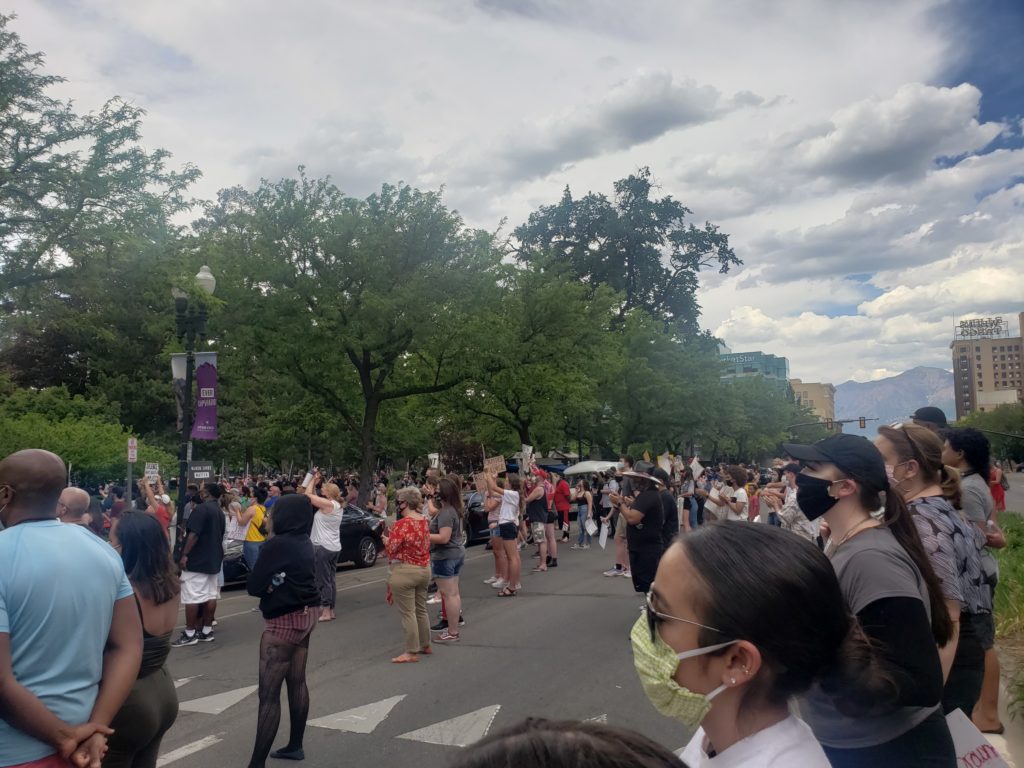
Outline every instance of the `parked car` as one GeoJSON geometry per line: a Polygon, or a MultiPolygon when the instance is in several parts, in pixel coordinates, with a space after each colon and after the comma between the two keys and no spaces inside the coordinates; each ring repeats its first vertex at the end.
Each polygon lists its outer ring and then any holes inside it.
{"type": "MultiPolygon", "coordinates": [[[[340,524],[340,536],[342,548],[338,560],[339,564],[352,562],[359,568],[373,567],[384,548],[383,538],[385,525],[383,518],[350,504],[344,508],[342,520],[340,524]]],[[[237,583],[247,580],[249,570],[242,556],[242,541],[229,541],[225,543],[224,569],[225,583],[237,583]]]]}
{"type": "Polygon", "coordinates": [[[466,545],[481,542],[489,542],[490,536],[486,511],[483,504],[483,496],[478,492],[463,493],[464,517],[467,536],[466,545]]]}

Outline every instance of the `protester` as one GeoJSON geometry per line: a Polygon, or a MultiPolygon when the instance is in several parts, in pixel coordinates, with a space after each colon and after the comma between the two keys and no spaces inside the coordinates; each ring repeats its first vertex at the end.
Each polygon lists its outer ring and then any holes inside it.
{"type": "Polygon", "coordinates": [[[482,497],[482,502],[487,515],[487,520],[490,544],[495,564],[494,576],[483,581],[487,584],[494,585],[500,582],[507,584],[508,574],[508,562],[505,548],[502,544],[499,524],[501,500],[500,493],[492,495],[487,486],[487,482],[485,478],[478,477],[475,482],[476,490],[482,497]]]}
{"type": "Polygon", "coordinates": [[[57,507],[59,520],[63,523],[79,525],[91,530],[92,518],[89,512],[92,499],[86,491],[80,488],[68,487],[62,491],[57,503],[57,507]]]}
{"type": "Polygon", "coordinates": [[[343,515],[340,487],[333,483],[322,484],[323,497],[317,496],[315,488],[322,479],[321,473],[316,471],[312,482],[305,493],[315,510],[310,537],[313,546],[316,582],[320,598],[319,621],[332,621],[336,619],[337,563],[341,548],[340,531],[343,515]]]}
{"type": "Polygon", "coordinates": [[[192,646],[200,642],[212,642],[214,638],[213,623],[220,592],[218,581],[223,561],[223,540],[226,528],[225,518],[218,503],[224,489],[216,483],[207,483],[199,491],[202,503],[195,507],[188,519],[186,526],[187,536],[183,546],[179,565],[181,569],[181,602],[185,606],[186,628],[174,643],[174,647],[192,646]]]}
{"type": "Polygon", "coordinates": [[[144,478],[140,480],[138,484],[140,495],[146,502],[145,512],[155,517],[160,524],[165,536],[169,540],[169,529],[171,517],[170,497],[166,494],[161,477],[158,474],[155,478],[155,483],[151,485],[149,481],[144,478]]]}
{"type": "Polygon", "coordinates": [[[0,766],[17,766],[39,760],[42,765],[65,766],[71,756],[77,768],[98,768],[111,732],[109,725],[131,691],[142,657],[142,633],[132,589],[119,556],[105,542],[76,525],[65,525],[56,520],[56,508],[68,474],[61,458],[44,450],[22,450],[0,460],[0,575],[0,766]]]}
{"type": "Polygon", "coordinates": [[[548,542],[546,536],[546,523],[548,516],[547,502],[543,480],[538,470],[534,468],[528,478],[526,488],[526,518],[529,523],[534,542],[538,547],[539,562],[532,572],[545,572],[547,568],[547,562],[548,542]]]}
{"type": "Polygon", "coordinates": [[[720,502],[725,510],[725,519],[732,521],[749,521],[749,497],[746,489],[747,475],[746,471],[739,466],[733,465],[727,468],[723,478],[724,488],[720,490],[720,502]]]}
{"type": "Polygon", "coordinates": [[[1000,461],[997,461],[992,464],[989,475],[989,481],[990,491],[993,498],[996,512],[1006,512],[1005,489],[1004,485],[1005,477],[1000,461]]]}
{"type": "Polygon", "coordinates": [[[173,680],[166,667],[173,630],[178,617],[180,585],[169,552],[166,535],[158,519],[148,515],[127,515],[122,517],[110,542],[119,553],[134,592],[134,598],[142,626],[142,659],[137,678],[127,698],[111,724],[114,732],[109,739],[109,751],[103,761],[103,768],[155,768],[162,738],[174,723],[178,713],[178,700],[173,680]]]}
{"type": "Polygon", "coordinates": [[[247,507],[243,507],[242,513],[238,517],[238,528],[245,531],[243,542],[243,557],[250,570],[255,567],[261,548],[266,540],[269,528],[266,521],[268,497],[267,492],[257,487],[253,492],[253,502],[247,507]]]}
{"type": "Polygon", "coordinates": [[[558,537],[557,532],[559,515],[554,505],[555,489],[555,484],[550,477],[557,479],[557,475],[549,475],[543,470],[538,470],[542,479],[545,491],[546,514],[544,530],[544,534],[547,545],[547,552],[542,561],[548,569],[558,567],[558,537]]]}
{"type": "Polygon", "coordinates": [[[520,724],[491,735],[463,750],[451,765],[452,768],[688,768],[673,753],[639,733],[592,722],[556,721],[529,718],[520,724]]]}
{"type": "Polygon", "coordinates": [[[783,467],[783,487],[779,489],[766,488],[762,493],[765,504],[774,511],[778,518],[780,527],[796,534],[812,542],[816,542],[818,538],[820,525],[807,519],[797,503],[797,477],[802,469],[798,463],[789,463],[783,467]]]}
{"type": "MultiPolygon", "coordinates": [[[[981,563],[991,599],[993,603],[999,576],[998,565],[990,550],[1006,547],[1006,541],[993,515],[994,503],[987,484],[990,461],[990,444],[984,433],[972,428],[958,428],[944,431],[943,461],[960,471],[962,510],[965,518],[986,537],[986,547],[981,556],[981,563]]],[[[1004,733],[1004,725],[1000,722],[998,701],[1000,680],[999,659],[994,647],[995,628],[992,614],[975,616],[975,626],[981,646],[985,650],[984,671],[981,693],[973,711],[972,720],[982,732],[1000,734],[1004,733]]]]}
{"type": "Polygon", "coordinates": [[[932,406],[926,406],[916,410],[912,417],[913,423],[923,427],[937,434],[948,428],[947,420],[944,412],[939,408],[932,406]]]}
{"type": "MultiPolygon", "coordinates": [[[[609,577],[620,576],[631,577],[629,562],[628,548],[626,540],[626,525],[619,515],[612,495],[617,495],[620,489],[614,473],[610,471],[606,475],[600,490],[600,503],[603,513],[601,518],[602,522],[614,528],[615,563],[613,567],[603,572],[604,576],[609,577]]],[[[627,469],[632,469],[632,460],[625,462],[627,469]]]]}
{"type": "Polygon", "coordinates": [[[635,469],[625,470],[622,475],[630,480],[630,489],[636,492],[635,496],[612,494],[611,498],[621,519],[628,525],[626,533],[628,546],[629,568],[635,592],[645,593],[649,590],[664,548],[662,537],[664,522],[663,506],[659,491],[661,482],[652,475],[654,467],[650,462],[640,461],[635,464],[635,469]]]}
{"type": "Polygon", "coordinates": [[[405,652],[392,659],[393,663],[419,662],[419,654],[432,654],[430,629],[426,606],[427,588],[430,582],[430,540],[429,523],[421,513],[422,497],[419,490],[414,487],[398,489],[395,502],[402,514],[385,539],[389,567],[388,590],[399,611],[405,640],[405,652]]]}
{"type": "Polygon", "coordinates": [[[577,522],[579,530],[576,543],[570,549],[590,549],[592,538],[590,532],[586,529],[587,522],[594,520],[594,502],[590,487],[586,480],[580,479],[573,490],[572,497],[577,503],[577,522]]]}
{"type": "Polygon", "coordinates": [[[699,525],[698,518],[698,505],[696,493],[696,484],[691,468],[687,466],[682,469],[679,487],[677,503],[680,510],[681,519],[684,531],[689,532],[696,529],[699,525]]]}
{"type": "Polygon", "coordinates": [[[570,522],[569,517],[572,505],[571,501],[572,499],[570,487],[564,476],[553,474],[556,479],[554,494],[554,508],[557,514],[562,533],[560,540],[563,542],[569,541],[570,522]]]}
{"type": "MultiPolygon", "coordinates": [[[[462,603],[459,587],[459,577],[465,558],[465,529],[463,503],[460,485],[449,476],[439,480],[438,487],[439,508],[429,521],[432,572],[442,598],[447,617],[457,616],[459,626],[464,622],[462,614],[462,603]]],[[[457,625],[453,633],[449,619],[449,626],[440,628],[441,635],[437,638],[438,642],[453,643],[459,641],[460,637],[457,625]]]]}
{"type": "Polygon", "coordinates": [[[667,472],[660,467],[656,467],[651,473],[654,478],[662,484],[658,494],[662,502],[663,514],[663,524],[661,534],[663,549],[667,549],[679,533],[679,513],[677,504],[669,487],[670,480],[667,472]]]}
{"type": "Polygon", "coordinates": [[[848,606],[857,617],[870,642],[888,651],[876,659],[895,686],[888,706],[876,706],[870,713],[855,717],[842,710],[824,688],[815,687],[802,699],[800,711],[825,749],[833,768],[870,765],[954,766],[954,749],[940,705],[943,686],[942,671],[937,648],[948,644],[952,630],[940,586],[902,497],[890,488],[883,457],[871,442],[859,436],[839,434],[810,445],[783,444],[784,451],[806,466],[798,478],[798,503],[809,521],[825,518],[831,532],[830,557],[848,606]],[[884,491],[884,512],[882,521],[873,517],[884,491]]]}
{"type": "Polygon", "coordinates": [[[487,472],[485,478],[488,488],[488,505],[499,504],[498,526],[500,534],[500,545],[504,547],[508,570],[506,579],[495,582],[492,586],[499,590],[498,595],[502,597],[514,597],[520,588],[521,568],[521,558],[517,544],[517,534],[519,519],[522,514],[521,482],[518,474],[512,472],[506,476],[504,489],[499,487],[497,478],[493,473],[487,472]]]}
{"type": "Polygon", "coordinates": [[[859,716],[891,693],[890,682],[876,662],[859,624],[848,612],[838,580],[827,558],[813,544],[770,526],[747,526],[718,521],[676,540],[661,559],[644,614],[638,619],[631,633],[635,666],[648,697],[658,711],[696,731],[681,756],[691,766],[724,766],[828,768],[829,762],[809,727],[789,711],[790,698],[806,693],[816,682],[837,710],[859,716]],[[743,552],[756,552],[758,557],[736,557],[743,552]]]}
{"type": "Polygon", "coordinates": [[[290,722],[290,734],[288,744],[270,755],[277,759],[304,760],[303,738],[310,704],[306,672],[310,636],[317,624],[316,606],[321,602],[315,583],[313,546],[309,536],[313,523],[313,507],[306,495],[288,494],[280,497],[274,505],[274,536],[267,541],[247,582],[247,593],[260,599],[260,609],[266,623],[260,644],[259,683],[259,708],[254,748],[248,768],[263,768],[278,730],[280,719],[280,694],[282,683],[286,683],[290,722]]]}

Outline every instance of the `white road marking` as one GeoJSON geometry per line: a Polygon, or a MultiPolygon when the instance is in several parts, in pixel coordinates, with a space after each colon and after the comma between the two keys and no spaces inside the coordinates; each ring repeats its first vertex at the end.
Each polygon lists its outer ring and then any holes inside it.
{"type": "Polygon", "coordinates": [[[180,703],[179,710],[217,715],[246,698],[257,690],[258,686],[249,686],[180,703]]]}
{"type": "Polygon", "coordinates": [[[181,687],[187,684],[193,680],[202,676],[200,675],[178,679],[174,680],[174,685],[176,689],[181,687]]]}
{"type": "Polygon", "coordinates": [[[157,768],[162,768],[167,765],[221,742],[223,733],[208,736],[169,752],[159,757],[156,764],[157,768]]]}
{"type": "Polygon", "coordinates": [[[608,716],[606,713],[594,717],[588,718],[583,722],[594,722],[603,724],[607,724],[608,720],[608,716]]]}
{"type": "Polygon", "coordinates": [[[400,695],[377,702],[308,721],[308,725],[324,728],[350,732],[368,734],[373,732],[388,716],[391,710],[407,696],[400,695]]]}
{"type": "Polygon", "coordinates": [[[403,734],[397,738],[441,745],[465,747],[478,741],[486,735],[500,709],[500,705],[493,705],[403,734]]]}

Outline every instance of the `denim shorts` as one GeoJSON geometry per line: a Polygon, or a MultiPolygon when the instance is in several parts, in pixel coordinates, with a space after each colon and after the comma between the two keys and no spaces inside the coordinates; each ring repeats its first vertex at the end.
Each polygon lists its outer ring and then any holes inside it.
{"type": "Polygon", "coordinates": [[[500,538],[501,534],[500,527],[496,526],[489,529],[489,533],[491,538],[500,538]]]}
{"type": "Polygon", "coordinates": [[[499,526],[499,533],[503,541],[515,541],[518,537],[518,526],[514,523],[501,523],[499,526]]]}
{"type": "Polygon", "coordinates": [[[459,575],[465,560],[464,554],[461,557],[442,560],[435,560],[431,562],[433,578],[438,579],[453,578],[459,575]]]}

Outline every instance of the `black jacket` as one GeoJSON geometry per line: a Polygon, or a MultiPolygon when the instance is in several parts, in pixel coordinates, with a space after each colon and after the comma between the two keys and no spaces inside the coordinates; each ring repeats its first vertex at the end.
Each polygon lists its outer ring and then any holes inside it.
{"type": "Polygon", "coordinates": [[[268,620],[321,603],[315,582],[313,546],[309,537],[313,514],[312,506],[305,496],[290,494],[279,498],[273,508],[273,522],[274,536],[263,544],[255,566],[247,579],[247,590],[249,594],[260,598],[260,610],[268,620]],[[274,579],[280,576],[281,582],[275,586],[274,579]]]}

